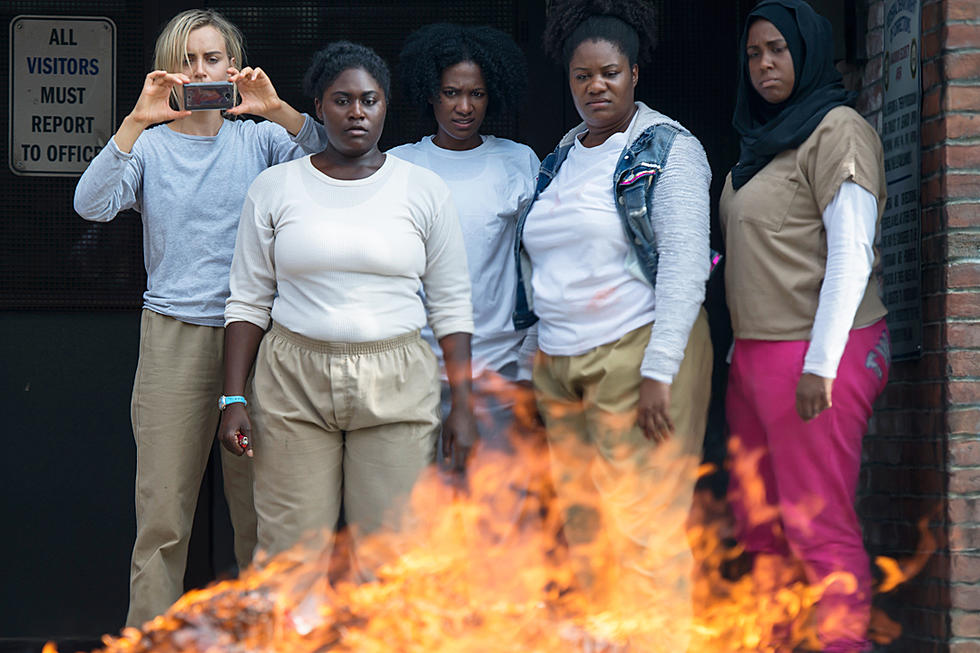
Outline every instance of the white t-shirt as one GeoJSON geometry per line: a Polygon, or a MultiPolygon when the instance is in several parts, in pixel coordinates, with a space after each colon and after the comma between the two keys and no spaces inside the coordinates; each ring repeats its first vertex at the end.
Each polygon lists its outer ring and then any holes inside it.
{"type": "MultiPolygon", "coordinates": [[[[463,151],[447,150],[434,144],[430,135],[417,142],[398,146],[387,153],[434,171],[448,184],[454,200],[464,240],[472,289],[473,312],[475,329],[471,346],[474,377],[487,369],[497,371],[512,363],[523,364],[526,357],[520,354],[526,331],[515,331],[512,321],[513,296],[517,284],[513,250],[517,219],[521,210],[532,198],[539,161],[530,147],[508,140],[485,135],[479,147],[463,151]]],[[[422,331],[442,364],[441,351],[431,331],[427,329],[422,331]]]]}
{"type": "Polygon", "coordinates": [[[650,286],[628,272],[624,264],[630,245],[626,239],[612,189],[612,179],[619,157],[627,144],[627,133],[612,134],[603,144],[591,148],[583,146],[577,138],[553,181],[539,196],[528,215],[523,232],[523,242],[532,262],[532,284],[535,312],[539,318],[538,345],[546,354],[570,356],[582,354],[598,346],[615,341],[630,331],[654,320],[655,296],[650,286]]]}
{"type": "Polygon", "coordinates": [[[435,173],[388,155],[378,171],[361,180],[334,180],[315,168],[309,156],[268,169],[259,175],[249,189],[242,212],[231,271],[231,295],[226,303],[225,322],[246,321],[265,328],[270,318],[290,330],[313,339],[335,342],[368,342],[401,335],[424,326],[427,314],[418,293],[421,282],[428,298],[429,322],[438,338],[456,332],[473,332],[469,282],[462,237],[449,189],[435,173]]]}

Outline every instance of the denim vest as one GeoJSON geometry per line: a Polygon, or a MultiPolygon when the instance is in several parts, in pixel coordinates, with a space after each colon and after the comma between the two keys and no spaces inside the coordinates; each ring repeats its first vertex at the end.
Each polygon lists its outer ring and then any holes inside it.
{"type": "MultiPolygon", "coordinates": [[[[618,211],[626,237],[632,246],[624,263],[627,270],[651,286],[655,286],[658,258],[658,252],[650,218],[654,188],[665,165],[676,135],[684,130],[674,122],[659,122],[644,129],[622,152],[613,175],[612,186],[618,211]]],[[[574,140],[584,129],[583,125],[568,134],[554,151],[545,158],[540,167],[533,199],[524,209],[518,220],[514,254],[517,267],[516,299],[513,322],[516,329],[528,328],[536,322],[531,294],[530,259],[523,246],[523,228],[533,203],[552,181],[574,144],[574,140]]],[[[654,112],[641,103],[637,103],[642,116],[654,112]]],[[[712,262],[716,262],[717,255],[712,251],[712,262]]]]}

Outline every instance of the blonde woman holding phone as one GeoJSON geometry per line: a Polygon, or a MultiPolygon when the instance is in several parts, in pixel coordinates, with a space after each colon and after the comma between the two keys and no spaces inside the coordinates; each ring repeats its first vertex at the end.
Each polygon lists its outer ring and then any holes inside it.
{"type": "MultiPolygon", "coordinates": [[[[128,626],[138,626],[166,610],[182,593],[188,543],[200,484],[218,425],[222,381],[224,304],[229,292],[229,273],[241,207],[250,182],[265,168],[324,148],[322,127],[281,100],[261,68],[240,67],[244,57],[240,30],[213,10],[189,10],[175,16],[164,28],[156,42],[154,70],[148,74],[138,100],[117,131],[78,181],[74,208],[84,219],[106,223],[127,208],[141,213],[147,283],[141,319],[140,352],[130,409],[136,446],[136,539],[132,559],[128,626]],[[233,82],[242,102],[228,110],[185,110],[181,89],[186,83],[233,82]],[[233,119],[246,113],[266,118],[266,122],[233,119]]],[[[256,540],[249,460],[222,452],[224,484],[235,532],[235,554],[240,568],[249,563],[256,540]]]]}

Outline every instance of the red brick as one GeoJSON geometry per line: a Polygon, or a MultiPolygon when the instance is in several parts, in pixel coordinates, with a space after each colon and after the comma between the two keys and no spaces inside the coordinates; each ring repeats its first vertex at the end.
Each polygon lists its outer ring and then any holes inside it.
{"type": "Polygon", "coordinates": [[[921,227],[922,235],[926,236],[934,234],[945,229],[945,224],[943,219],[943,215],[937,207],[924,207],[921,213],[921,227]]]}
{"type": "MultiPolygon", "coordinates": [[[[975,582],[980,580],[980,556],[964,554],[953,554],[951,558],[950,579],[955,582],[975,582]]],[[[973,628],[980,627],[980,614],[973,613],[978,620],[973,628]]],[[[980,635],[979,631],[976,635],[968,635],[962,632],[961,636],[975,636],[980,635]]]]}
{"type": "MultiPolygon", "coordinates": [[[[921,284],[922,286],[921,290],[924,295],[931,295],[944,293],[946,289],[946,284],[947,270],[945,267],[932,264],[922,270],[921,284]]],[[[935,263],[933,262],[923,261],[923,263],[935,263]]]]}
{"type": "MultiPolygon", "coordinates": [[[[946,327],[946,343],[951,347],[975,348],[980,346],[980,322],[950,322],[946,327]]],[[[980,376],[979,373],[974,376],[980,376]]]]}
{"type": "MultiPolygon", "coordinates": [[[[943,40],[945,49],[972,48],[980,47],[980,25],[976,24],[962,23],[949,23],[943,26],[943,40]]],[[[974,20],[978,17],[974,15],[974,20]]]]}
{"type": "MultiPolygon", "coordinates": [[[[921,203],[924,205],[929,205],[936,202],[941,202],[946,198],[943,181],[940,177],[934,176],[933,178],[925,180],[922,184],[920,191],[921,197],[921,203]]],[[[923,260],[931,261],[935,260],[923,256],[923,260]]]]}
{"type": "MultiPolygon", "coordinates": [[[[980,522],[980,499],[976,498],[953,497],[948,500],[947,516],[950,522],[955,523],[980,522]]],[[[980,581],[980,567],[976,572],[980,581]]],[[[956,578],[959,580],[968,580],[965,578],[956,578]]]]}
{"type": "Polygon", "coordinates": [[[948,288],[953,289],[962,289],[974,287],[980,287],[980,264],[971,262],[951,264],[946,270],[946,283],[948,288]]]}
{"type": "Polygon", "coordinates": [[[962,585],[958,584],[950,587],[950,599],[952,608],[956,608],[973,611],[980,611],[980,586],[972,585],[962,585]]]}
{"type": "Polygon", "coordinates": [[[980,78],[980,53],[961,53],[957,52],[947,54],[944,58],[944,71],[945,79],[950,80],[973,79],[980,78]]]}
{"type": "Polygon", "coordinates": [[[947,258],[947,234],[943,233],[936,235],[932,235],[922,238],[920,245],[920,252],[921,260],[928,261],[945,261],[947,258]]]}
{"type": "Polygon", "coordinates": [[[945,356],[950,378],[964,378],[968,377],[975,378],[980,377],[980,350],[966,350],[964,351],[951,351],[945,356]]]}
{"type": "Polygon", "coordinates": [[[976,226],[980,225],[980,203],[959,203],[946,206],[945,210],[947,223],[950,228],[958,228],[976,226]]]}
{"type": "MultiPolygon", "coordinates": [[[[945,194],[948,199],[973,199],[980,198],[980,174],[968,173],[970,174],[947,174],[944,178],[945,194]]],[[[980,126],[980,120],[977,120],[978,126],[980,126]]]]}
{"type": "Polygon", "coordinates": [[[949,444],[949,461],[951,465],[958,467],[963,467],[980,466],[980,441],[970,440],[952,440],[949,444]]]}
{"type": "Polygon", "coordinates": [[[950,434],[964,434],[973,436],[980,432],[980,409],[961,409],[959,410],[949,410],[946,416],[947,428],[950,434]]]}
{"type": "Polygon", "coordinates": [[[946,110],[955,111],[975,111],[980,105],[980,87],[974,86],[949,86],[944,89],[945,98],[943,105],[946,110]]]}
{"type": "Polygon", "coordinates": [[[958,612],[951,615],[951,630],[950,634],[954,637],[967,638],[975,638],[980,637],[980,614],[968,612],[958,612]]]}
{"type": "Polygon", "coordinates": [[[884,2],[872,2],[868,8],[868,24],[867,26],[869,31],[875,28],[881,28],[884,23],[884,2]]]}
{"type": "Polygon", "coordinates": [[[949,475],[949,492],[953,494],[975,494],[980,492],[980,469],[972,468],[952,471],[949,475]]]}
{"type": "Polygon", "coordinates": [[[945,340],[945,330],[942,325],[936,324],[926,324],[923,326],[922,341],[924,352],[934,352],[944,350],[946,345],[945,340]]]}
{"type": "Polygon", "coordinates": [[[883,55],[875,55],[877,56],[870,57],[865,65],[862,77],[862,86],[866,87],[870,86],[882,78],[882,65],[883,55]]]}
{"type": "Polygon", "coordinates": [[[980,549],[980,527],[976,526],[967,526],[955,525],[950,529],[949,538],[949,545],[950,551],[968,551],[980,549]]]}
{"type": "MultiPolygon", "coordinates": [[[[950,317],[967,318],[980,318],[980,293],[974,292],[958,292],[949,294],[946,298],[945,305],[945,310],[950,317]]],[[[980,363],[976,369],[980,372],[980,363]]],[[[979,372],[975,376],[980,376],[979,372]]]]}
{"type": "MultiPolygon", "coordinates": [[[[976,259],[980,254],[980,232],[974,231],[955,231],[949,233],[945,236],[947,253],[947,256],[950,261],[957,259],[976,259]]],[[[976,176],[980,179],[980,174],[976,176]]]]}
{"type": "Polygon", "coordinates": [[[941,144],[946,138],[946,131],[947,127],[944,116],[938,119],[925,121],[921,124],[920,133],[921,146],[924,148],[941,144]]]}
{"type": "MultiPolygon", "coordinates": [[[[946,299],[946,311],[949,317],[961,317],[980,318],[980,293],[972,292],[959,292],[948,295],[946,299]]],[[[980,373],[973,375],[980,376],[980,373]]]]}
{"type": "Polygon", "coordinates": [[[922,178],[928,178],[942,170],[945,164],[947,146],[939,146],[921,152],[920,162],[922,178]]]}
{"type": "Polygon", "coordinates": [[[921,80],[923,92],[942,85],[943,84],[942,63],[941,58],[936,60],[924,61],[921,67],[922,69],[921,80]]]}
{"type": "Polygon", "coordinates": [[[939,408],[943,406],[943,388],[941,384],[933,382],[931,383],[926,382],[918,384],[902,384],[901,403],[897,406],[907,408],[911,407],[922,408],[939,408]]]}
{"type": "Polygon", "coordinates": [[[866,56],[869,58],[883,53],[884,34],[883,30],[875,29],[867,32],[865,40],[866,46],[866,56]]]}
{"type": "Polygon", "coordinates": [[[881,110],[883,98],[883,91],[880,84],[876,84],[868,88],[861,90],[857,106],[858,111],[863,115],[867,115],[881,110]]]}
{"type": "Polygon", "coordinates": [[[921,11],[921,29],[923,33],[942,25],[941,7],[938,3],[928,4],[924,2],[921,11]]]}
{"type": "Polygon", "coordinates": [[[922,303],[923,320],[928,321],[942,320],[945,316],[947,311],[947,295],[932,295],[923,298],[922,303]]]}
{"type": "Polygon", "coordinates": [[[945,157],[946,165],[950,168],[971,168],[975,169],[980,167],[980,145],[969,145],[951,144],[941,149],[945,151],[945,157]]]}
{"type": "MultiPolygon", "coordinates": [[[[950,643],[949,648],[949,653],[980,653],[980,641],[959,640],[950,643]]],[[[919,651],[917,647],[915,651],[919,651]]]]}
{"type": "Polygon", "coordinates": [[[980,115],[955,114],[946,116],[945,120],[946,134],[949,139],[966,138],[980,135],[980,115]]]}
{"type": "Polygon", "coordinates": [[[941,89],[932,89],[927,93],[923,93],[922,104],[922,118],[931,118],[936,116],[940,113],[941,103],[941,89]]]}
{"type": "MultiPolygon", "coordinates": [[[[948,385],[948,400],[950,404],[980,404],[980,381],[951,381],[948,385]]],[[[978,491],[980,491],[980,486],[977,487],[978,491]]]]}
{"type": "Polygon", "coordinates": [[[945,4],[945,16],[947,20],[976,20],[980,13],[980,0],[946,0],[945,4]]]}
{"type": "Polygon", "coordinates": [[[922,45],[921,56],[923,60],[931,59],[942,52],[942,34],[938,31],[932,31],[922,35],[922,45]]]}

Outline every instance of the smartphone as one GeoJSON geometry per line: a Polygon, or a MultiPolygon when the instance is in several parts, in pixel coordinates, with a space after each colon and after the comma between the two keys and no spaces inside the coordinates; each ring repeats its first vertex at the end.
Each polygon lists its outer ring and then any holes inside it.
{"type": "Polygon", "coordinates": [[[227,109],[232,107],[234,102],[234,85],[230,82],[205,82],[201,83],[187,83],[183,85],[184,106],[186,110],[194,111],[199,110],[227,109]]]}

